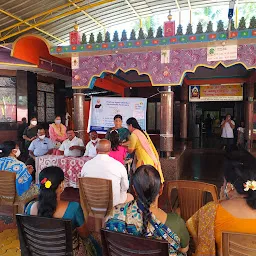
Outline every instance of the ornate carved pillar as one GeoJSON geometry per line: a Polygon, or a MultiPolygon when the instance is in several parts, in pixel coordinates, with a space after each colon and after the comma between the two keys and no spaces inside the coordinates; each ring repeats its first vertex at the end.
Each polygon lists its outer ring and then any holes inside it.
{"type": "Polygon", "coordinates": [[[171,86],[167,86],[169,87],[164,87],[161,93],[161,101],[160,114],[161,118],[160,129],[160,147],[161,155],[164,157],[170,157],[173,150],[173,109],[174,97],[174,93],[171,89],[171,86]]]}
{"type": "Polygon", "coordinates": [[[181,94],[180,111],[180,137],[182,141],[186,141],[188,137],[188,85],[184,84],[183,84],[181,88],[181,94]]]}
{"type": "Polygon", "coordinates": [[[74,100],[74,123],[75,131],[79,138],[81,138],[83,141],[85,137],[84,130],[84,109],[84,105],[85,97],[83,92],[82,94],[82,90],[74,90],[73,98],[74,100]]]}
{"type": "Polygon", "coordinates": [[[245,114],[245,137],[247,141],[247,148],[250,149],[252,148],[253,140],[253,123],[254,105],[254,101],[253,103],[254,97],[254,82],[250,80],[246,85],[246,89],[245,114]]]}

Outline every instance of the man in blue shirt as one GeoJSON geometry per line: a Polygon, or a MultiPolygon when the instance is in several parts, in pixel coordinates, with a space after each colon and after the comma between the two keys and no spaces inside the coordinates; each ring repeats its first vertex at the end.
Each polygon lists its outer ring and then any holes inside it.
{"type": "Polygon", "coordinates": [[[41,156],[54,153],[53,152],[53,148],[54,148],[52,141],[49,138],[45,137],[45,130],[40,128],[39,127],[37,135],[39,137],[33,141],[32,142],[28,148],[30,157],[34,159],[35,161],[35,157],[41,156]]]}
{"type": "MultiPolygon", "coordinates": [[[[45,136],[45,129],[39,127],[37,135],[37,139],[33,140],[28,149],[30,158],[27,160],[26,164],[32,165],[34,168],[35,171],[35,157],[37,157],[49,154],[49,155],[53,153],[53,150],[54,146],[51,140],[45,136]]],[[[33,173],[32,175],[33,179],[35,177],[35,173],[33,173]]]]}

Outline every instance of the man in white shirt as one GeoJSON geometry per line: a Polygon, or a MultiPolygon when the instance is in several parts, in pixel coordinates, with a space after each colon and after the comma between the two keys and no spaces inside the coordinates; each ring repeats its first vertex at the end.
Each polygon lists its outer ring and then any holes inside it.
{"type": "Polygon", "coordinates": [[[96,147],[100,139],[99,140],[98,135],[96,131],[92,130],[89,132],[90,140],[87,144],[86,146],[86,150],[84,156],[93,157],[95,157],[97,154],[96,147]]]}
{"type": "Polygon", "coordinates": [[[232,146],[234,142],[234,133],[233,131],[235,127],[235,122],[231,119],[231,115],[227,114],[225,120],[222,121],[221,126],[222,130],[222,134],[221,136],[223,139],[223,143],[227,152],[230,152],[232,148],[232,146]]]}
{"type": "Polygon", "coordinates": [[[68,129],[67,134],[68,139],[63,142],[59,148],[60,154],[69,157],[80,157],[82,154],[82,152],[84,149],[85,148],[82,139],[79,138],[75,136],[75,134],[73,130],[69,130],[68,129]]]}
{"type": "Polygon", "coordinates": [[[81,177],[85,177],[98,178],[112,180],[113,200],[113,206],[131,201],[134,199],[132,195],[126,192],[129,187],[129,183],[126,168],[119,162],[109,156],[111,148],[111,142],[105,139],[103,139],[98,142],[96,149],[97,149],[97,156],[91,160],[85,163],[82,169],[81,173],[81,177]]]}

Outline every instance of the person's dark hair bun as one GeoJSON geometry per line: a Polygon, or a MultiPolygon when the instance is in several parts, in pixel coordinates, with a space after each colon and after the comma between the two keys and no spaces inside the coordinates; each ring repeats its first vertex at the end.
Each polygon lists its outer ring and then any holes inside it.
{"type": "Polygon", "coordinates": [[[39,176],[40,187],[40,191],[38,199],[38,216],[51,218],[53,215],[56,209],[57,203],[57,196],[56,191],[59,186],[64,180],[64,174],[61,168],[53,166],[49,167],[47,167],[41,171],[40,175],[39,176]],[[50,181],[51,182],[51,186],[50,187],[46,186],[46,181],[50,181]]]}
{"type": "Polygon", "coordinates": [[[247,151],[246,150],[242,150],[242,151],[233,152],[227,157],[227,161],[225,163],[224,178],[225,176],[226,181],[232,183],[235,188],[237,192],[238,193],[245,196],[247,203],[252,209],[256,209],[256,190],[249,189],[248,191],[245,191],[245,186],[247,181],[256,181],[256,161],[254,157],[247,151]]]}
{"type": "Polygon", "coordinates": [[[0,145],[0,157],[8,157],[12,151],[14,148],[15,150],[15,148],[17,144],[15,141],[4,141],[6,142],[2,142],[4,143],[0,145]]]}

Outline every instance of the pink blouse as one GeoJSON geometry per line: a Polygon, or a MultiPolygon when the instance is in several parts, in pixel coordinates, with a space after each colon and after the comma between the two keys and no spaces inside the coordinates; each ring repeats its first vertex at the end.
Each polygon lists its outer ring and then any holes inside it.
{"type": "Polygon", "coordinates": [[[111,151],[109,155],[111,157],[123,164],[124,164],[124,159],[125,159],[127,154],[127,150],[126,148],[122,146],[118,146],[118,149],[115,151],[111,151]]]}
{"type": "Polygon", "coordinates": [[[49,131],[50,139],[54,142],[58,141],[56,140],[58,139],[61,144],[64,140],[68,139],[67,138],[66,131],[67,130],[65,126],[62,123],[61,126],[61,131],[57,131],[56,129],[58,128],[55,129],[55,125],[53,123],[51,126],[50,124],[49,131]]]}

